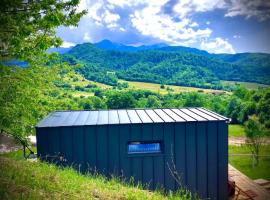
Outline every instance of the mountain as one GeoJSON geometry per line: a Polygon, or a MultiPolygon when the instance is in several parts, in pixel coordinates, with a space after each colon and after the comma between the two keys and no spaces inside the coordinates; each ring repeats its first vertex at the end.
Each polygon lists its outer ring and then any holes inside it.
{"type": "Polygon", "coordinates": [[[95,44],[87,43],[77,45],[65,54],[63,54],[63,59],[72,63],[80,62],[84,66],[78,71],[89,79],[107,83],[115,83],[115,79],[119,78],[129,80],[161,83],[219,89],[223,87],[219,80],[243,81],[270,84],[270,54],[251,53],[241,54],[209,54],[208,52],[193,48],[174,46],[146,46],[134,47],[113,43],[109,41],[104,41],[95,44]],[[107,75],[107,71],[114,71],[116,75],[107,75]]]}
{"type": "Polygon", "coordinates": [[[152,49],[156,49],[168,46],[168,45],[162,43],[153,45],[146,45],[136,46],[138,47],[125,45],[119,43],[115,43],[105,39],[99,42],[94,44],[95,47],[107,50],[125,51],[139,51],[152,49]]]}

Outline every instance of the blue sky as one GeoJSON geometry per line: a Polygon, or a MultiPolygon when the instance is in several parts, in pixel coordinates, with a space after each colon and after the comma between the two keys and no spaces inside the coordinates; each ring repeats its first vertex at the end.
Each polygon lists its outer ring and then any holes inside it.
{"type": "Polygon", "coordinates": [[[78,10],[88,9],[88,13],[80,21],[78,27],[61,27],[57,29],[57,33],[64,41],[63,47],[68,47],[80,43],[89,42],[94,43],[104,39],[108,39],[114,42],[130,45],[149,45],[157,43],[165,43],[171,45],[175,45],[193,47],[205,50],[214,53],[264,52],[270,53],[270,0],[105,0],[81,0],[78,10]]]}

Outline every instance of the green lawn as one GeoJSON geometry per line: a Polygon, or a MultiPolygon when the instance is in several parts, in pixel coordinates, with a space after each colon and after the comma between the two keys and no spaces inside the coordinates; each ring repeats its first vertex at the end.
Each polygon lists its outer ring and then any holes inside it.
{"type": "MultiPolygon", "coordinates": [[[[269,157],[260,158],[259,165],[254,167],[253,169],[252,164],[252,157],[250,156],[229,156],[229,163],[239,170],[240,171],[245,174],[252,179],[257,179],[261,178],[265,179],[270,180],[270,175],[269,171],[270,167],[270,157],[269,157]]],[[[234,146],[230,145],[229,148],[229,155],[232,154],[250,154],[250,152],[247,146],[243,145],[244,146],[234,146]]],[[[260,154],[261,155],[268,155],[270,156],[270,145],[264,145],[260,154]]]]}
{"type": "Polygon", "coordinates": [[[241,137],[246,135],[245,134],[244,127],[241,125],[234,124],[230,124],[229,127],[229,136],[241,137]]]}
{"type": "Polygon", "coordinates": [[[147,190],[143,190],[141,185],[137,185],[130,183],[124,183],[115,178],[109,180],[99,175],[81,175],[71,168],[60,169],[54,165],[39,161],[35,162],[26,161],[22,159],[22,151],[18,152],[15,152],[4,155],[0,155],[0,199],[103,199],[101,200],[114,199],[124,200],[133,199],[131,200],[140,199],[149,199],[160,200],[167,199],[171,200],[182,199],[195,199],[191,197],[189,192],[185,192],[185,195],[175,194],[170,193],[166,196],[160,191],[151,192],[147,190]]]}
{"type": "Polygon", "coordinates": [[[225,85],[237,85],[235,84],[240,85],[246,87],[247,89],[251,89],[253,90],[261,88],[265,88],[270,87],[270,85],[261,84],[257,83],[245,82],[229,81],[223,81],[222,79],[221,83],[225,85]]]}
{"type": "Polygon", "coordinates": [[[119,80],[120,83],[126,82],[129,84],[129,88],[127,89],[133,89],[137,90],[142,89],[148,90],[162,94],[166,94],[170,92],[172,93],[187,92],[198,92],[198,91],[206,93],[213,93],[217,94],[224,93],[230,93],[222,90],[220,90],[206,89],[193,87],[189,87],[172,85],[165,85],[165,88],[163,89],[160,88],[161,84],[155,83],[140,82],[134,81],[119,80]],[[170,88],[170,90],[167,90],[167,88],[170,88]]]}

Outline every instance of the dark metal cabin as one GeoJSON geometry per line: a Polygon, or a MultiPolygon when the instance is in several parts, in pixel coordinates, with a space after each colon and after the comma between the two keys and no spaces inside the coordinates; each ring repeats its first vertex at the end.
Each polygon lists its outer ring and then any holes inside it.
{"type": "Polygon", "coordinates": [[[196,192],[203,198],[209,197],[211,199],[227,199],[228,159],[228,128],[227,123],[228,119],[203,108],[184,108],[182,109],[141,109],[119,110],[79,111],[59,111],[51,113],[36,126],[38,156],[42,159],[64,165],[71,165],[81,171],[94,170],[107,176],[113,175],[120,176],[124,176],[127,180],[131,177],[144,184],[148,184],[150,189],[154,189],[158,187],[163,187],[169,190],[176,190],[179,186],[171,174],[170,170],[176,170],[178,174],[181,178],[182,184],[192,191],[196,192]]]}

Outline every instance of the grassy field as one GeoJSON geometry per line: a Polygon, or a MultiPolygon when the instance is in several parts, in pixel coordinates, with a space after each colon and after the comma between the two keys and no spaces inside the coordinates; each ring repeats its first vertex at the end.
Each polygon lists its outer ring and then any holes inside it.
{"type": "Polygon", "coordinates": [[[230,124],[229,127],[229,138],[230,136],[239,137],[244,137],[245,135],[245,131],[243,126],[242,125],[234,124],[230,124]]]}
{"type": "MultiPolygon", "coordinates": [[[[270,167],[270,157],[262,157],[260,158],[259,165],[254,167],[253,169],[252,164],[252,157],[250,156],[229,156],[229,163],[239,170],[240,171],[252,179],[257,179],[261,178],[265,179],[270,180],[270,175],[269,171],[270,167]]],[[[229,154],[250,154],[250,151],[246,145],[238,146],[234,146],[230,145],[229,148],[229,154]]],[[[261,155],[268,155],[270,156],[270,145],[264,145],[260,154],[261,155]]]]}
{"type": "Polygon", "coordinates": [[[105,84],[104,84],[92,81],[85,79],[82,75],[72,72],[71,72],[66,76],[64,77],[64,81],[65,81],[70,84],[73,88],[76,86],[80,86],[84,87],[88,85],[89,84],[94,84],[101,88],[102,89],[109,89],[113,87],[105,84]]]}
{"type": "Polygon", "coordinates": [[[225,85],[237,85],[235,84],[241,85],[247,88],[248,89],[254,89],[263,88],[270,87],[270,85],[261,84],[255,83],[245,82],[229,81],[220,81],[225,85]]]}
{"type": "Polygon", "coordinates": [[[94,96],[94,93],[90,92],[80,91],[75,90],[75,87],[78,86],[84,87],[88,85],[95,85],[100,88],[106,90],[106,89],[110,89],[113,87],[105,84],[104,84],[88,80],[82,77],[82,75],[74,73],[75,72],[70,72],[70,73],[66,75],[63,79],[67,84],[71,85],[71,88],[67,90],[69,90],[71,92],[72,96],[77,97],[81,97],[81,96],[85,97],[94,96]]]}
{"type": "Polygon", "coordinates": [[[213,93],[222,93],[226,91],[218,90],[206,89],[191,87],[178,86],[170,85],[165,85],[165,88],[163,89],[160,88],[161,84],[153,83],[141,82],[131,81],[119,80],[119,82],[127,82],[129,85],[129,89],[143,89],[148,90],[162,94],[166,94],[170,92],[174,93],[185,92],[196,92],[213,93]],[[170,89],[167,89],[168,88],[170,89]]]}
{"type": "Polygon", "coordinates": [[[184,194],[173,194],[169,193],[166,197],[160,191],[151,192],[147,190],[143,190],[141,185],[135,185],[131,183],[124,183],[115,178],[109,180],[99,175],[81,175],[71,168],[60,169],[60,168],[53,165],[42,162],[33,162],[22,160],[22,153],[15,152],[4,155],[0,155],[0,199],[105,199],[103,200],[112,199],[126,200],[130,199],[134,200],[139,199],[148,199],[161,200],[166,199],[170,200],[183,199],[191,199],[189,191],[184,194]]]}

